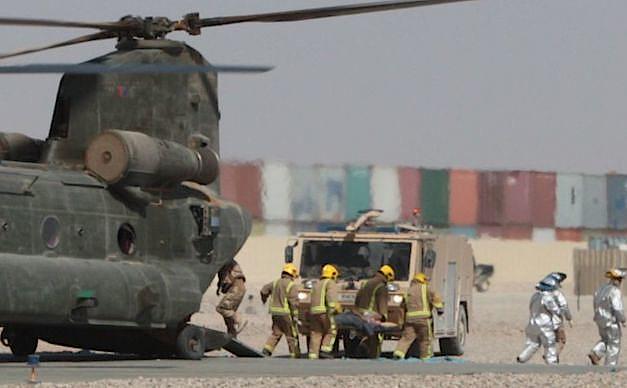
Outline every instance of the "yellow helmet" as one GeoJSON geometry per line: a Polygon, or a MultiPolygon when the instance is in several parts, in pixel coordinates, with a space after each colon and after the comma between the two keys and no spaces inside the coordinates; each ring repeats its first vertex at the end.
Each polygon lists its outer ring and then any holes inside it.
{"type": "Polygon", "coordinates": [[[605,277],[612,279],[618,280],[622,280],[626,275],[625,271],[621,269],[617,268],[614,268],[609,270],[605,273],[605,277]]]}
{"type": "Polygon", "coordinates": [[[338,277],[339,273],[338,269],[334,266],[330,264],[325,264],[322,269],[322,273],[321,277],[323,278],[327,278],[335,280],[338,277]]]}
{"type": "Polygon", "coordinates": [[[423,283],[427,283],[429,281],[429,277],[424,273],[420,272],[416,274],[415,273],[414,279],[419,282],[425,284],[423,283]]]}
{"type": "Polygon", "coordinates": [[[393,268],[391,266],[387,265],[383,265],[379,270],[378,272],[382,273],[387,279],[387,281],[393,281],[395,277],[395,273],[393,268]]]}
{"type": "Polygon", "coordinates": [[[294,264],[290,263],[283,265],[282,273],[285,273],[290,275],[295,278],[296,278],[300,275],[299,274],[298,270],[294,264]]]}

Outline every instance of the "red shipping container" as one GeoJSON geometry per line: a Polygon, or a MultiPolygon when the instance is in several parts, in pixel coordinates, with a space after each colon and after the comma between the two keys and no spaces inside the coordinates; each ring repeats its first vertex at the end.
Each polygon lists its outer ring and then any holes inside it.
{"type": "Polygon", "coordinates": [[[479,180],[479,176],[477,172],[468,170],[451,170],[449,176],[449,191],[450,195],[449,202],[449,219],[451,225],[464,226],[476,225],[478,219],[479,197],[479,191],[478,186],[479,180]]]}
{"type": "Polygon", "coordinates": [[[420,207],[420,198],[421,188],[420,169],[409,167],[398,167],[398,176],[401,199],[401,219],[405,221],[409,221],[413,220],[413,209],[420,207]]]}
{"type": "Polygon", "coordinates": [[[480,225],[502,225],[504,222],[504,192],[506,172],[480,172],[479,179],[479,209],[478,220],[480,225]]]}
{"type": "Polygon", "coordinates": [[[556,197],[556,174],[545,172],[531,172],[530,183],[530,194],[531,216],[531,222],[534,227],[546,228],[555,227],[556,197]]]}
{"type": "Polygon", "coordinates": [[[261,170],[259,165],[255,163],[227,163],[223,162],[220,166],[220,191],[223,198],[236,203],[243,207],[250,212],[253,218],[258,219],[262,219],[261,181],[261,170]]]}
{"type": "Polygon", "coordinates": [[[556,239],[559,241],[569,241],[578,242],[582,241],[583,237],[583,231],[580,229],[560,228],[556,228],[556,239]]]}
{"type": "Polygon", "coordinates": [[[503,238],[503,227],[501,226],[479,226],[477,231],[477,235],[481,238],[491,237],[492,238],[503,238]]]}
{"type": "Polygon", "coordinates": [[[531,240],[533,233],[533,228],[530,226],[511,225],[503,226],[503,238],[511,240],[531,240]]]}
{"type": "Polygon", "coordinates": [[[531,225],[530,190],[530,173],[523,171],[512,171],[507,173],[505,180],[504,193],[504,223],[508,225],[531,225]]]}

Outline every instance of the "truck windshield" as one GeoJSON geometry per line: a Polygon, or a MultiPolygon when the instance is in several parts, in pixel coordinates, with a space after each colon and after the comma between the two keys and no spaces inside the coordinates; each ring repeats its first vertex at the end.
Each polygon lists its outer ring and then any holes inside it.
{"type": "Polygon", "coordinates": [[[403,281],[408,280],[411,248],[411,243],[389,242],[374,241],[370,242],[322,241],[304,241],[300,273],[305,278],[316,278],[320,276],[322,266],[326,264],[333,264],[340,270],[339,278],[349,280],[359,280],[372,277],[383,264],[391,265],[395,271],[395,280],[403,281]]]}

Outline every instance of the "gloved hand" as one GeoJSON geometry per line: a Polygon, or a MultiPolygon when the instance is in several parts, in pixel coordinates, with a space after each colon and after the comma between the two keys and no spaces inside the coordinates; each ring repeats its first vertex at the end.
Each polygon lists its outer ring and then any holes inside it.
{"type": "Polygon", "coordinates": [[[220,294],[220,290],[219,286],[216,290],[216,296],[219,296],[220,294]]]}

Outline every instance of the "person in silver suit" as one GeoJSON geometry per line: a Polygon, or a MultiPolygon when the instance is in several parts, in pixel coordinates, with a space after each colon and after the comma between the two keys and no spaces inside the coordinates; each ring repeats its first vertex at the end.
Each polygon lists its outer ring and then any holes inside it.
{"type": "Polygon", "coordinates": [[[553,279],[557,282],[557,286],[553,293],[561,313],[558,317],[557,315],[553,316],[554,324],[556,328],[555,334],[556,336],[556,344],[558,357],[564,348],[566,343],[565,322],[566,320],[572,328],[572,316],[565,296],[561,289],[561,284],[567,277],[566,273],[558,272],[553,272],[546,276],[553,279]]]}
{"type": "Polygon", "coordinates": [[[557,282],[552,278],[548,277],[540,281],[536,286],[536,292],[532,295],[529,306],[530,314],[529,322],[525,330],[526,336],[526,340],[525,347],[516,359],[520,363],[527,362],[536,352],[540,346],[544,346],[544,361],[548,364],[557,364],[558,362],[556,343],[554,316],[560,316],[561,312],[553,294],[557,287],[557,282]]]}
{"type": "Polygon", "coordinates": [[[603,285],[595,292],[593,301],[594,311],[594,320],[598,327],[599,334],[601,338],[592,349],[588,356],[593,365],[599,365],[604,356],[606,366],[617,366],[620,352],[622,332],[621,326],[625,327],[625,315],[623,305],[621,289],[621,284],[623,279],[627,274],[627,270],[615,268],[606,272],[605,276],[609,278],[609,282],[603,285]]]}

